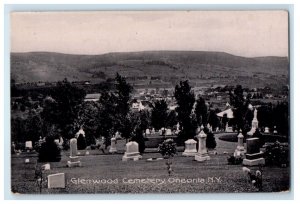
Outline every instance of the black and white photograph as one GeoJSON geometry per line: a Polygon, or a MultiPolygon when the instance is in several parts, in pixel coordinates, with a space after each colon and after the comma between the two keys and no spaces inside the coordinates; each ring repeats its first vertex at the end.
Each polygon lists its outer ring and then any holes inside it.
{"type": "Polygon", "coordinates": [[[11,193],[16,194],[139,194],[236,193],[289,193],[291,189],[291,165],[290,93],[289,10],[180,10],[102,11],[15,11],[10,13],[10,154],[11,193]]]}

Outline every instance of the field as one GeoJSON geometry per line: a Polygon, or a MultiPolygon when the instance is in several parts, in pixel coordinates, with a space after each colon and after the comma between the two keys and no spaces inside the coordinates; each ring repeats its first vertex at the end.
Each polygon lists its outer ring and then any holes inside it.
{"type": "MultiPolygon", "coordinates": [[[[62,158],[61,162],[51,163],[51,170],[45,171],[44,177],[50,174],[64,172],[66,176],[66,189],[48,189],[45,181],[41,193],[143,193],[173,193],[188,192],[193,193],[216,192],[255,192],[258,190],[247,182],[247,178],[242,169],[242,165],[227,165],[227,156],[224,152],[232,153],[235,149],[236,143],[222,141],[217,138],[217,149],[218,155],[210,154],[212,160],[202,163],[194,161],[194,157],[184,157],[180,151],[173,159],[172,169],[173,168],[172,176],[168,176],[165,160],[161,160],[149,162],[147,158],[156,158],[161,156],[154,148],[148,149],[143,155],[143,160],[123,162],[121,160],[124,150],[124,141],[118,141],[118,153],[112,155],[108,154],[104,154],[98,150],[89,150],[90,155],[84,156],[85,151],[81,151],[81,157],[82,167],[71,168],[65,167],[68,160],[69,152],[62,152],[62,158]],[[95,184],[87,182],[94,179],[95,184]],[[142,184],[141,179],[146,179],[142,184]],[[81,179],[86,179],[83,183],[81,179]],[[156,181],[147,179],[156,179],[156,181]]],[[[34,178],[34,173],[37,157],[36,153],[26,153],[18,155],[12,155],[12,173],[11,177],[12,185],[12,191],[15,193],[40,193],[34,178]],[[30,163],[24,164],[25,158],[30,158],[30,163]]],[[[290,168],[268,167],[263,167],[263,192],[285,191],[289,191],[290,168]]],[[[258,167],[251,167],[255,171],[258,167]]]]}

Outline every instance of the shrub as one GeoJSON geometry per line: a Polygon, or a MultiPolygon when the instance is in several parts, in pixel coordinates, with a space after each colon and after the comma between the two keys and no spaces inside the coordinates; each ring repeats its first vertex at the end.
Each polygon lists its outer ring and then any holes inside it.
{"type": "Polygon", "coordinates": [[[61,151],[57,144],[55,142],[53,137],[47,137],[46,140],[46,142],[42,143],[42,144],[39,151],[39,156],[38,161],[41,162],[59,162],[61,159],[61,151]]]}
{"type": "Polygon", "coordinates": [[[208,132],[207,135],[206,143],[206,147],[210,149],[214,149],[216,147],[216,143],[214,135],[212,132],[208,132]]]}
{"type": "Polygon", "coordinates": [[[167,157],[169,158],[174,156],[177,152],[176,145],[176,143],[174,143],[173,139],[168,139],[163,142],[163,143],[159,145],[158,150],[162,155],[162,156],[167,157]]]}
{"type": "Polygon", "coordinates": [[[87,146],[85,137],[81,134],[80,133],[77,139],[77,146],[78,150],[84,150],[87,146]]]}
{"type": "Polygon", "coordinates": [[[289,149],[288,145],[283,144],[279,142],[275,142],[266,146],[265,157],[266,165],[273,166],[273,165],[282,167],[290,165],[289,164],[289,149]]]}

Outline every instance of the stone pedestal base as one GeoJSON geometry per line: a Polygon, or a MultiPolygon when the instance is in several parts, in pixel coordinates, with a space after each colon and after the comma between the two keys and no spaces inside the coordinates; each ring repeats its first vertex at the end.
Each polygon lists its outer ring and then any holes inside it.
{"type": "Polygon", "coordinates": [[[250,166],[264,165],[265,163],[265,159],[263,157],[263,153],[261,152],[257,153],[251,154],[246,154],[246,158],[243,161],[243,165],[250,166]]]}
{"type": "Polygon", "coordinates": [[[196,149],[195,151],[185,151],[181,154],[184,156],[195,156],[197,153],[196,149]]]}
{"type": "Polygon", "coordinates": [[[67,166],[70,167],[80,167],[81,166],[81,162],[79,161],[79,157],[77,156],[74,157],[70,156],[70,161],[67,162],[67,166]]]}
{"type": "Polygon", "coordinates": [[[202,162],[208,160],[210,160],[210,156],[207,154],[199,154],[199,153],[195,155],[195,160],[198,161],[202,162]]]}
{"type": "Polygon", "coordinates": [[[117,149],[115,148],[110,148],[109,151],[109,153],[113,153],[117,152],[117,149]]]}
{"type": "Polygon", "coordinates": [[[248,166],[252,166],[265,165],[265,159],[263,158],[257,158],[259,159],[254,159],[252,160],[248,159],[244,159],[243,161],[243,165],[248,166]]]}
{"type": "Polygon", "coordinates": [[[123,157],[122,156],[122,161],[127,161],[131,159],[135,161],[137,161],[143,157],[138,153],[140,152],[132,153],[126,153],[126,151],[123,157]]]}

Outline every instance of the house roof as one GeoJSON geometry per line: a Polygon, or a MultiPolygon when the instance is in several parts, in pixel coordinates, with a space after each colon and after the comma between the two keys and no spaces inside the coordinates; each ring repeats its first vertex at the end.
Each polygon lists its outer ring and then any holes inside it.
{"type": "Polygon", "coordinates": [[[232,108],[228,109],[218,113],[217,114],[218,117],[224,117],[225,114],[227,114],[227,118],[234,118],[232,109],[230,109],[232,108]]]}

